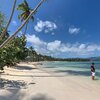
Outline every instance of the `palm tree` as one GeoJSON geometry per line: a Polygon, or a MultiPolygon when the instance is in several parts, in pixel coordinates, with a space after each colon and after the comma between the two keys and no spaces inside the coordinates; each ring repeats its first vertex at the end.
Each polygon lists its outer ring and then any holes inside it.
{"type": "MultiPolygon", "coordinates": [[[[19,5],[18,6],[17,10],[21,10],[22,12],[18,17],[20,20],[21,18],[21,22],[25,21],[30,14],[32,10],[29,6],[26,0],[24,0],[24,2],[19,5]]],[[[28,23],[28,21],[25,28],[25,34],[27,29],[28,23]]],[[[32,15],[31,19],[34,21],[34,17],[32,15]]]]}
{"type": "Polygon", "coordinates": [[[0,45],[0,48],[2,48],[12,40],[16,35],[27,23],[32,16],[37,10],[45,0],[41,0],[37,6],[36,7],[36,8],[31,11],[29,16],[28,16],[24,22],[17,30],[17,31],[14,32],[12,36],[11,36],[5,41],[0,45]]]}
{"type": "Polygon", "coordinates": [[[6,35],[8,27],[12,19],[14,12],[17,0],[14,0],[14,2],[12,10],[11,15],[6,26],[1,34],[0,39],[1,41],[2,39],[5,35],[6,35]]]}

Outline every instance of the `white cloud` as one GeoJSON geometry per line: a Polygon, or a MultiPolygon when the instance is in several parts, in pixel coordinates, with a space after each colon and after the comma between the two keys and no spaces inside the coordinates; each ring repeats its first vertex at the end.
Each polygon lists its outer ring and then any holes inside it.
{"type": "Polygon", "coordinates": [[[76,57],[74,56],[78,57],[82,57],[80,56],[84,57],[91,56],[96,52],[98,51],[99,53],[100,49],[100,45],[95,44],[91,44],[77,43],[72,44],[68,43],[63,43],[59,40],[57,40],[50,42],[46,42],[42,40],[38,37],[35,35],[27,35],[27,41],[31,43],[35,50],[39,53],[44,54],[58,56],[56,55],[60,56],[64,55],[66,57],[76,57]]]}
{"type": "Polygon", "coordinates": [[[47,49],[50,51],[59,51],[59,49],[61,45],[61,41],[55,40],[55,41],[47,43],[47,49]]]}
{"type": "Polygon", "coordinates": [[[57,29],[57,25],[53,22],[49,21],[45,21],[39,20],[38,21],[35,27],[34,28],[36,32],[40,32],[44,31],[45,33],[52,32],[53,32],[53,30],[57,29]]]}
{"type": "Polygon", "coordinates": [[[17,22],[14,20],[13,19],[12,24],[15,26],[17,26],[17,22]]]}
{"type": "Polygon", "coordinates": [[[70,34],[78,34],[80,32],[80,28],[73,27],[69,27],[69,30],[68,30],[70,34]]]}
{"type": "Polygon", "coordinates": [[[85,44],[81,44],[79,47],[79,49],[83,49],[87,46],[85,44]]]}
{"type": "Polygon", "coordinates": [[[32,43],[36,46],[45,45],[45,42],[39,39],[39,37],[37,37],[34,35],[30,36],[32,35],[27,35],[27,38],[28,42],[32,43]]]}

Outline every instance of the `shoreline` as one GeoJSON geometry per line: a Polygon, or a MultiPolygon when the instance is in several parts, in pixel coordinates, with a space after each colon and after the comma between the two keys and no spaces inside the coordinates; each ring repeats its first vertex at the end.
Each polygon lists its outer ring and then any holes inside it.
{"type": "Polygon", "coordinates": [[[57,73],[46,71],[38,66],[39,64],[38,62],[34,63],[35,62],[31,63],[22,63],[18,64],[18,66],[14,68],[5,68],[5,73],[1,75],[1,78],[6,80],[4,82],[5,87],[1,89],[0,90],[0,100],[76,100],[74,99],[81,100],[99,100],[100,86],[99,87],[100,81],[100,80],[98,80],[92,81],[90,77],[76,76],[71,75],[65,76],[63,74],[57,73]],[[7,84],[7,80],[9,80],[8,82],[7,84]]]}

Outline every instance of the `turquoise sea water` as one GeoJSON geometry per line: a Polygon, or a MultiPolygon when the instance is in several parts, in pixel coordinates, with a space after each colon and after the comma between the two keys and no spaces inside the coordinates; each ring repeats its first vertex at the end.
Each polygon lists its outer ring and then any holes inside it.
{"type": "MultiPolygon", "coordinates": [[[[66,74],[64,75],[68,74],[72,75],[87,76],[91,76],[91,68],[90,70],[91,64],[93,62],[67,62],[57,61],[55,62],[43,62],[43,63],[42,67],[47,68],[45,69],[51,70],[55,72],[60,73],[60,72],[66,74]]],[[[96,76],[100,78],[100,61],[95,61],[94,64],[95,62],[96,76]]]]}

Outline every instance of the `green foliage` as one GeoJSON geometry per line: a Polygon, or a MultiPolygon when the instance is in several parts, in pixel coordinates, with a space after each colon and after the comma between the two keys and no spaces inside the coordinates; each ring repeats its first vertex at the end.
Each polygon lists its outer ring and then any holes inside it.
{"type": "Polygon", "coordinates": [[[1,35],[5,28],[6,20],[6,16],[5,18],[4,12],[3,14],[0,10],[0,45],[8,38],[9,34],[7,31],[6,34],[1,40],[1,35]]]}
{"type": "MultiPolygon", "coordinates": [[[[19,15],[18,16],[19,20],[20,18],[22,22],[23,21],[26,20],[28,16],[29,16],[32,10],[29,6],[26,0],[24,0],[24,2],[18,5],[18,6],[17,10],[19,10],[23,12],[19,15]]],[[[31,19],[34,20],[34,17],[32,15],[31,19]]]]}
{"type": "Polygon", "coordinates": [[[1,36],[1,32],[3,31],[6,21],[5,20],[5,16],[0,10],[0,34],[1,36]]]}
{"type": "MultiPolygon", "coordinates": [[[[18,6],[17,10],[19,10],[22,12],[18,15],[18,19],[21,19],[21,22],[25,21],[28,17],[30,14],[32,10],[29,6],[26,0],[24,0],[24,2],[18,5],[18,6]]],[[[26,25],[24,34],[26,34],[28,23],[26,25]]],[[[34,21],[34,17],[32,16],[31,15],[31,20],[34,21]]]]}
{"type": "MultiPolygon", "coordinates": [[[[9,37],[9,33],[7,31],[6,34],[1,40],[0,38],[0,45],[9,37]]],[[[4,28],[3,27],[3,29],[4,29],[4,28]]]]}
{"type": "Polygon", "coordinates": [[[0,58],[1,56],[0,61],[0,66],[1,68],[5,65],[9,66],[14,65],[21,60],[25,59],[25,58],[27,55],[27,48],[25,47],[26,45],[26,40],[25,36],[20,36],[22,37],[15,37],[10,44],[8,44],[5,48],[1,49],[0,50],[0,58]]]}

